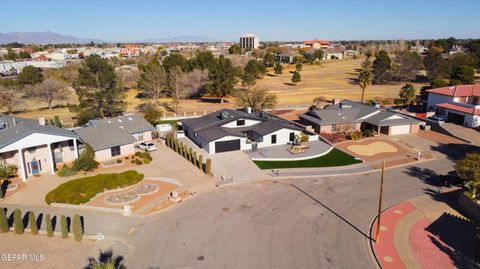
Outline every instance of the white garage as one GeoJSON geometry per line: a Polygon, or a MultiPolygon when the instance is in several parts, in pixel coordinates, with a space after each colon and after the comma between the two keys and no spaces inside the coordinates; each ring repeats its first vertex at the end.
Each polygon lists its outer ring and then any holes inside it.
{"type": "Polygon", "coordinates": [[[390,126],[389,131],[389,135],[397,135],[406,134],[410,134],[411,129],[411,125],[399,125],[397,126],[390,126]]]}

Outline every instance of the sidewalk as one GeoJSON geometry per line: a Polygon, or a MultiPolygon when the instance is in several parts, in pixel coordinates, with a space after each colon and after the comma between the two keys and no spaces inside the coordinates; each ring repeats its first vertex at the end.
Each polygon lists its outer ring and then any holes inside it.
{"type": "MultiPolygon", "coordinates": [[[[443,268],[476,268],[480,265],[474,262],[479,242],[475,240],[475,231],[476,225],[463,216],[457,210],[458,192],[453,192],[441,194],[431,192],[426,195],[400,203],[382,212],[379,239],[377,243],[373,242],[372,247],[375,255],[382,268],[386,269],[393,268],[397,269],[406,268],[430,269],[443,268]]],[[[372,238],[375,238],[377,224],[375,220],[372,227],[372,238]]]]}

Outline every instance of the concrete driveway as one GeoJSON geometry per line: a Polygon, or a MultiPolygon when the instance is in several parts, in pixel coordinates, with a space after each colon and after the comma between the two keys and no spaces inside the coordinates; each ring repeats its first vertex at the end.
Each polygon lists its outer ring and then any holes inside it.
{"type": "Polygon", "coordinates": [[[451,123],[446,123],[442,125],[442,127],[454,135],[458,137],[466,140],[471,142],[471,143],[475,145],[480,146],[480,132],[475,129],[471,128],[469,128],[451,123]]]}

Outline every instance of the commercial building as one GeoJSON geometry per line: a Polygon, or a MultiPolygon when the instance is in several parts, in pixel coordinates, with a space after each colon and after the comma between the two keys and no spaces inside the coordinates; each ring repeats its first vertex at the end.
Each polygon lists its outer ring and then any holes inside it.
{"type": "Polygon", "coordinates": [[[256,38],[254,34],[244,34],[244,35],[240,37],[240,47],[243,49],[252,49],[250,50],[257,49],[259,46],[259,39],[257,36],[256,38]]]}

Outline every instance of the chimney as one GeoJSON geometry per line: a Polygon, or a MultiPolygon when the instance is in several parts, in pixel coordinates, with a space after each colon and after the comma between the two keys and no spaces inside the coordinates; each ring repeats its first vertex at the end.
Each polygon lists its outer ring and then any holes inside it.
{"type": "Polygon", "coordinates": [[[252,108],[250,107],[246,107],[245,109],[248,114],[251,114],[252,112],[252,108]]]}
{"type": "Polygon", "coordinates": [[[38,122],[40,126],[45,126],[46,125],[46,121],[45,117],[39,117],[38,120],[38,122]]]}

